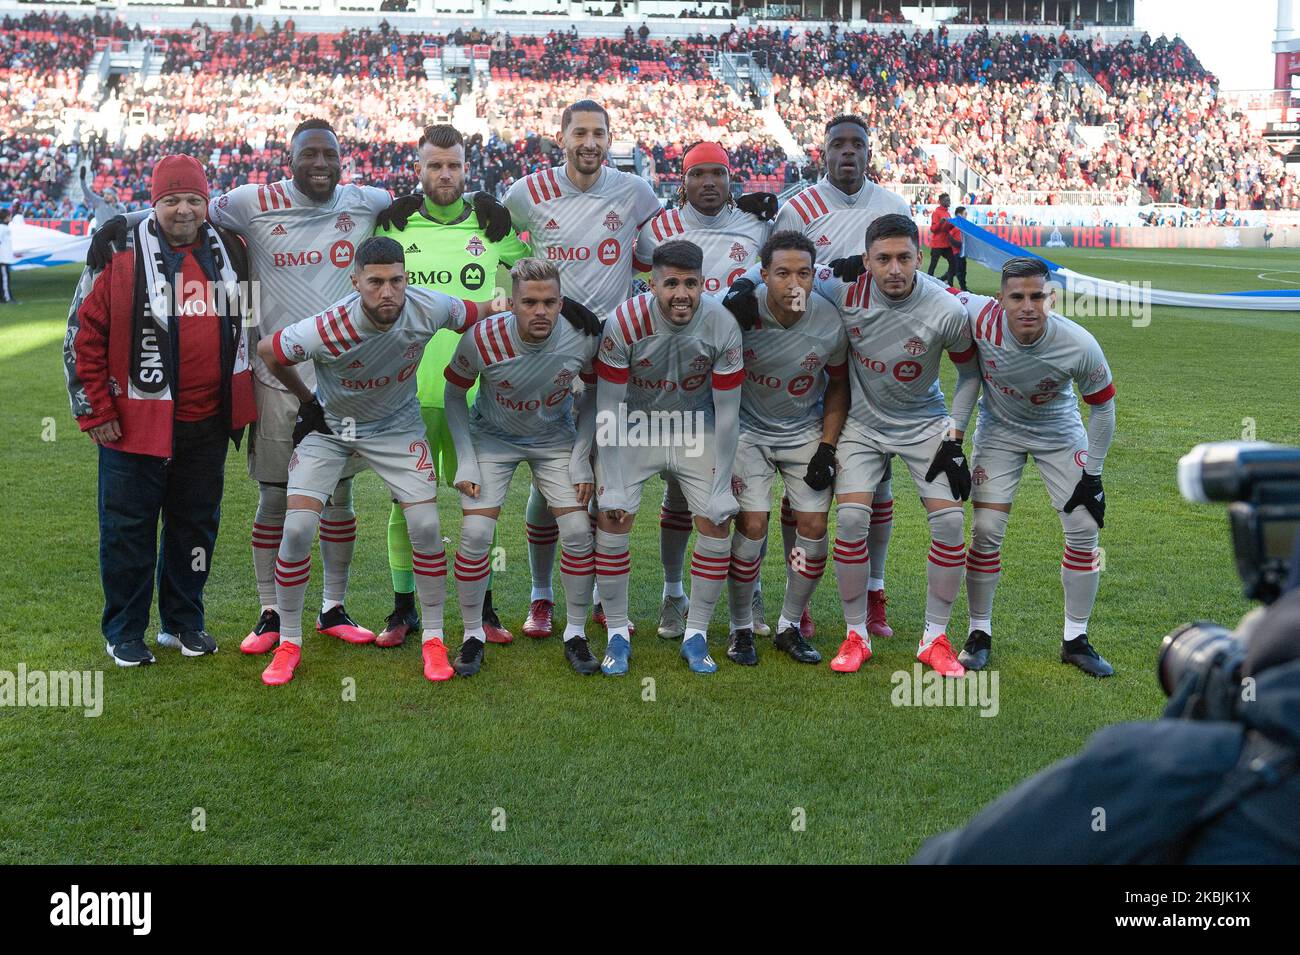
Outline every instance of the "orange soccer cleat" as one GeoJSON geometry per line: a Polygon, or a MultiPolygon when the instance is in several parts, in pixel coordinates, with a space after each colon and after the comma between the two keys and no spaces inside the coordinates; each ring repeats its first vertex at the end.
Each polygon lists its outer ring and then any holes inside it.
{"type": "Polygon", "coordinates": [[[266,609],[262,613],[257,625],[243,640],[240,645],[241,652],[252,655],[260,655],[270,652],[275,648],[279,641],[280,620],[277,611],[273,609],[266,609]]]}
{"type": "Polygon", "coordinates": [[[964,677],[966,670],[957,658],[946,635],[942,634],[937,637],[926,647],[918,652],[917,659],[921,662],[930,666],[937,672],[946,677],[964,677]]]}
{"type": "Polygon", "coordinates": [[[872,653],[868,638],[867,640],[855,630],[850,630],[839,651],[831,662],[830,666],[833,671],[846,673],[857,672],[864,663],[871,658],[872,653]]]}
{"type": "Polygon", "coordinates": [[[429,681],[439,682],[449,680],[454,676],[454,671],[448,660],[447,648],[439,638],[423,641],[422,648],[422,654],[424,665],[424,675],[429,681]]]}
{"type": "Polygon", "coordinates": [[[271,662],[262,673],[262,682],[269,686],[277,686],[286,684],[294,678],[296,668],[301,660],[301,647],[292,643],[281,642],[276,648],[271,662]]]}
{"type": "Polygon", "coordinates": [[[338,604],[321,614],[317,620],[317,631],[322,634],[336,637],[348,643],[357,644],[373,643],[376,635],[371,631],[358,625],[350,616],[342,604],[338,604]]]}

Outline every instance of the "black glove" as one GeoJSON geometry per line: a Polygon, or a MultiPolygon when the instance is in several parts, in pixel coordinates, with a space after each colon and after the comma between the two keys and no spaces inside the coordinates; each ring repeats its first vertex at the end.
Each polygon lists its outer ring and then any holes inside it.
{"type": "Polygon", "coordinates": [[[323,408],[319,401],[314,400],[300,404],[292,437],[292,444],[295,449],[308,434],[315,432],[326,434],[332,434],[325,420],[323,408]]]}
{"type": "Polygon", "coordinates": [[[756,328],[760,322],[757,298],[755,294],[756,283],[744,278],[738,278],[731,286],[723,301],[723,305],[736,318],[742,329],[756,328]]]}
{"type": "Polygon", "coordinates": [[[965,453],[960,442],[953,440],[943,440],[926,474],[926,482],[933,481],[940,472],[946,473],[952,492],[957,500],[964,501],[969,498],[972,484],[972,480],[965,453]]]}
{"type": "Polygon", "coordinates": [[[577,301],[565,296],[562,300],[560,314],[577,330],[588,336],[598,336],[601,332],[601,324],[595,313],[577,301]]]}
{"type": "Polygon", "coordinates": [[[1078,506],[1083,505],[1100,528],[1104,527],[1105,499],[1104,491],[1100,475],[1091,475],[1084,471],[1064,509],[1065,513],[1069,514],[1078,506]]]}
{"type": "Polygon", "coordinates": [[[408,194],[394,198],[389,207],[380,212],[375,220],[377,229],[401,231],[405,228],[410,218],[420,210],[424,202],[424,196],[420,194],[408,194]]]}
{"type": "Polygon", "coordinates": [[[86,167],[82,166],[79,170],[79,177],[80,181],[84,183],[86,179],[86,167]]]}
{"type": "Polygon", "coordinates": [[[867,268],[862,256],[858,255],[835,259],[830,262],[830,267],[835,277],[847,283],[855,282],[862,274],[866,272],[867,268]]]}
{"type": "Polygon", "coordinates": [[[86,263],[95,272],[107,267],[115,252],[124,241],[128,231],[126,219],[122,214],[110,219],[93,233],[87,253],[86,263]]]}
{"type": "Polygon", "coordinates": [[[512,230],[512,219],[508,210],[487,192],[479,191],[474,195],[473,206],[479,228],[490,242],[497,242],[505,238],[512,230]]]}
{"type": "Polygon", "coordinates": [[[837,472],[837,467],[835,459],[836,446],[822,441],[810,461],[804,480],[807,485],[815,491],[821,491],[831,486],[837,472]]]}
{"type": "Polygon", "coordinates": [[[736,201],[737,209],[754,215],[764,222],[773,220],[776,216],[778,211],[778,202],[776,194],[765,192],[755,192],[742,195],[736,201]]]}

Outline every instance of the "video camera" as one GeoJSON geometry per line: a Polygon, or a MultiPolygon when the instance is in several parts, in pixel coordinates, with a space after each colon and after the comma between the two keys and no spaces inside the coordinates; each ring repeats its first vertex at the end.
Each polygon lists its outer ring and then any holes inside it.
{"type": "MultiPolygon", "coordinates": [[[[1300,448],[1257,442],[1219,442],[1198,445],[1179,461],[1178,484],[1184,498],[1193,502],[1227,501],[1236,566],[1247,598],[1269,605],[1281,595],[1288,579],[1300,521],[1300,448]]],[[[1240,696],[1241,672],[1253,626],[1263,612],[1262,606],[1248,613],[1233,632],[1213,621],[1201,620],[1179,626],[1163,639],[1157,661],[1157,675],[1164,693],[1179,702],[1178,715],[1198,719],[1233,719],[1240,696]]]]}

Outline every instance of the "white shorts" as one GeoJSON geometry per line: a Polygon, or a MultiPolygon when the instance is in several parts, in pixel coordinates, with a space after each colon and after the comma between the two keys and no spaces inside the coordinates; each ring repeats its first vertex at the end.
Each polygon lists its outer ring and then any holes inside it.
{"type": "Polygon", "coordinates": [[[504,504],[514,473],[519,464],[526,461],[532,473],[532,481],[552,508],[579,508],[569,466],[572,450],[564,447],[523,447],[491,435],[472,435],[480,477],[480,493],[476,499],[460,494],[462,510],[498,508],[504,504]]]}
{"type": "Polygon", "coordinates": [[[825,514],[829,511],[832,495],[831,487],[815,492],[804,480],[809,463],[820,445],[820,437],[801,445],[775,448],[756,443],[748,433],[742,431],[739,439],[732,485],[742,512],[770,513],[772,509],[772,488],[777,472],[781,475],[791,507],[795,511],[825,514]]]}
{"type": "Polygon", "coordinates": [[[286,482],[290,458],[293,452],[292,437],[300,402],[292,393],[266,384],[254,376],[253,381],[255,403],[258,417],[250,428],[248,450],[248,473],[251,478],[263,483],[282,484],[286,482]]]}
{"type": "Polygon", "coordinates": [[[911,444],[886,443],[845,426],[836,454],[840,464],[835,483],[836,496],[852,493],[873,493],[889,472],[890,455],[896,455],[905,462],[921,497],[955,501],[957,497],[950,486],[947,475],[940,471],[932,482],[925,478],[946,432],[942,430],[931,437],[911,444]]]}
{"type": "Polygon", "coordinates": [[[1062,510],[1079,482],[1087,458],[1086,441],[1058,449],[1038,451],[1010,449],[975,445],[972,457],[972,500],[977,503],[1011,504],[1015,496],[1027,458],[1032,457],[1046,485],[1052,505],[1058,511],[1062,510]]]}
{"type": "Polygon", "coordinates": [[[423,424],[416,428],[348,440],[316,432],[307,435],[289,458],[287,495],[305,495],[326,503],[341,479],[352,476],[368,466],[385,482],[395,500],[405,505],[436,499],[437,477],[423,424]]]}
{"type": "MultiPolygon", "coordinates": [[[[634,514],[638,511],[644,482],[654,475],[676,479],[692,513],[698,515],[708,515],[714,477],[713,435],[709,433],[697,454],[682,446],[657,446],[621,448],[624,476],[628,497],[627,513],[634,514]]],[[[595,459],[595,472],[598,502],[604,486],[602,455],[598,452],[595,459]]]]}

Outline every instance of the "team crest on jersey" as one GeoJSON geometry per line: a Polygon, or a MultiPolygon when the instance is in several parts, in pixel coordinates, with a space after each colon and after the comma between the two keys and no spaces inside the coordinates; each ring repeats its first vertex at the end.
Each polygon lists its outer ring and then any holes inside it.
{"type": "Polygon", "coordinates": [[[733,475],[731,481],[731,491],[733,495],[739,495],[745,491],[747,487],[746,483],[739,475],[733,475]]]}
{"type": "Polygon", "coordinates": [[[733,242],[728,256],[737,262],[744,262],[748,255],[746,248],[740,242],[733,242]]]}
{"type": "Polygon", "coordinates": [[[1106,377],[1106,369],[1105,365],[1101,365],[1094,370],[1090,376],[1089,381],[1094,384],[1101,382],[1106,377]]]}
{"type": "Polygon", "coordinates": [[[299,457],[296,449],[291,455],[288,466],[288,470],[292,470],[296,468],[299,462],[299,457]]]}
{"type": "Polygon", "coordinates": [[[271,231],[271,236],[283,236],[287,234],[287,231],[282,224],[277,224],[271,231]]]}
{"type": "Polygon", "coordinates": [[[364,363],[359,360],[355,360],[347,366],[348,370],[364,367],[364,363]]]}
{"type": "Polygon", "coordinates": [[[971,473],[971,478],[972,484],[979,486],[983,484],[987,481],[988,477],[986,470],[981,466],[976,466],[971,473]]]}
{"type": "Polygon", "coordinates": [[[690,368],[697,371],[705,369],[711,364],[710,360],[707,356],[702,355],[698,356],[690,362],[690,368]]]}
{"type": "Polygon", "coordinates": [[[904,349],[909,355],[916,356],[924,353],[927,349],[926,343],[918,337],[913,336],[903,345],[904,349]]]}
{"type": "Polygon", "coordinates": [[[554,383],[558,386],[568,388],[574,377],[574,373],[566,369],[562,369],[554,379],[554,383]]]}
{"type": "Polygon", "coordinates": [[[831,240],[823,233],[815,242],[815,246],[819,248],[825,248],[831,244],[831,240]]]}
{"type": "Polygon", "coordinates": [[[821,365],[821,358],[814,352],[810,352],[801,363],[801,367],[811,372],[819,369],[821,365]]]}
{"type": "Polygon", "coordinates": [[[1036,384],[1036,389],[1042,391],[1050,391],[1056,388],[1057,383],[1052,379],[1046,377],[1036,384]]]}
{"type": "Polygon", "coordinates": [[[305,360],[306,356],[305,349],[299,344],[295,343],[292,347],[293,356],[299,361],[305,360]]]}
{"type": "Polygon", "coordinates": [[[654,364],[649,358],[642,358],[638,363],[638,367],[650,367],[654,364]]]}
{"type": "Polygon", "coordinates": [[[552,218],[544,225],[545,230],[558,230],[560,227],[556,220],[552,218]]]}
{"type": "Polygon", "coordinates": [[[336,220],[335,226],[336,230],[346,233],[350,232],[355,226],[355,222],[349,214],[345,213],[341,213],[336,220]]]}
{"type": "Polygon", "coordinates": [[[725,352],[725,359],[728,364],[733,364],[739,362],[742,356],[741,348],[737,347],[733,347],[725,352]]]}
{"type": "Polygon", "coordinates": [[[616,212],[610,211],[604,219],[604,226],[611,231],[616,231],[623,227],[623,222],[616,212]]]}
{"type": "Polygon", "coordinates": [[[413,343],[407,347],[403,354],[403,358],[407,360],[414,359],[419,353],[420,347],[417,343],[413,343]]]}
{"type": "Polygon", "coordinates": [[[229,196],[226,194],[224,194],[218,198],[217,205],[220,210],[226,208],[229,202],[229,196]]]}
{"type": "Polygon", "coordinates": [[[464,250],[471,255],[477,257],[482,255],[486,251],[486,247],[480,238],[476,234],[470,238],[464,250]]]}
{"type": "Polygon", "coordinates": [[[603,351],[609,352],[613,350],[615,345],[614,341],[612,337],[606,336],[603,341],[601,346],[603,351]]]}

